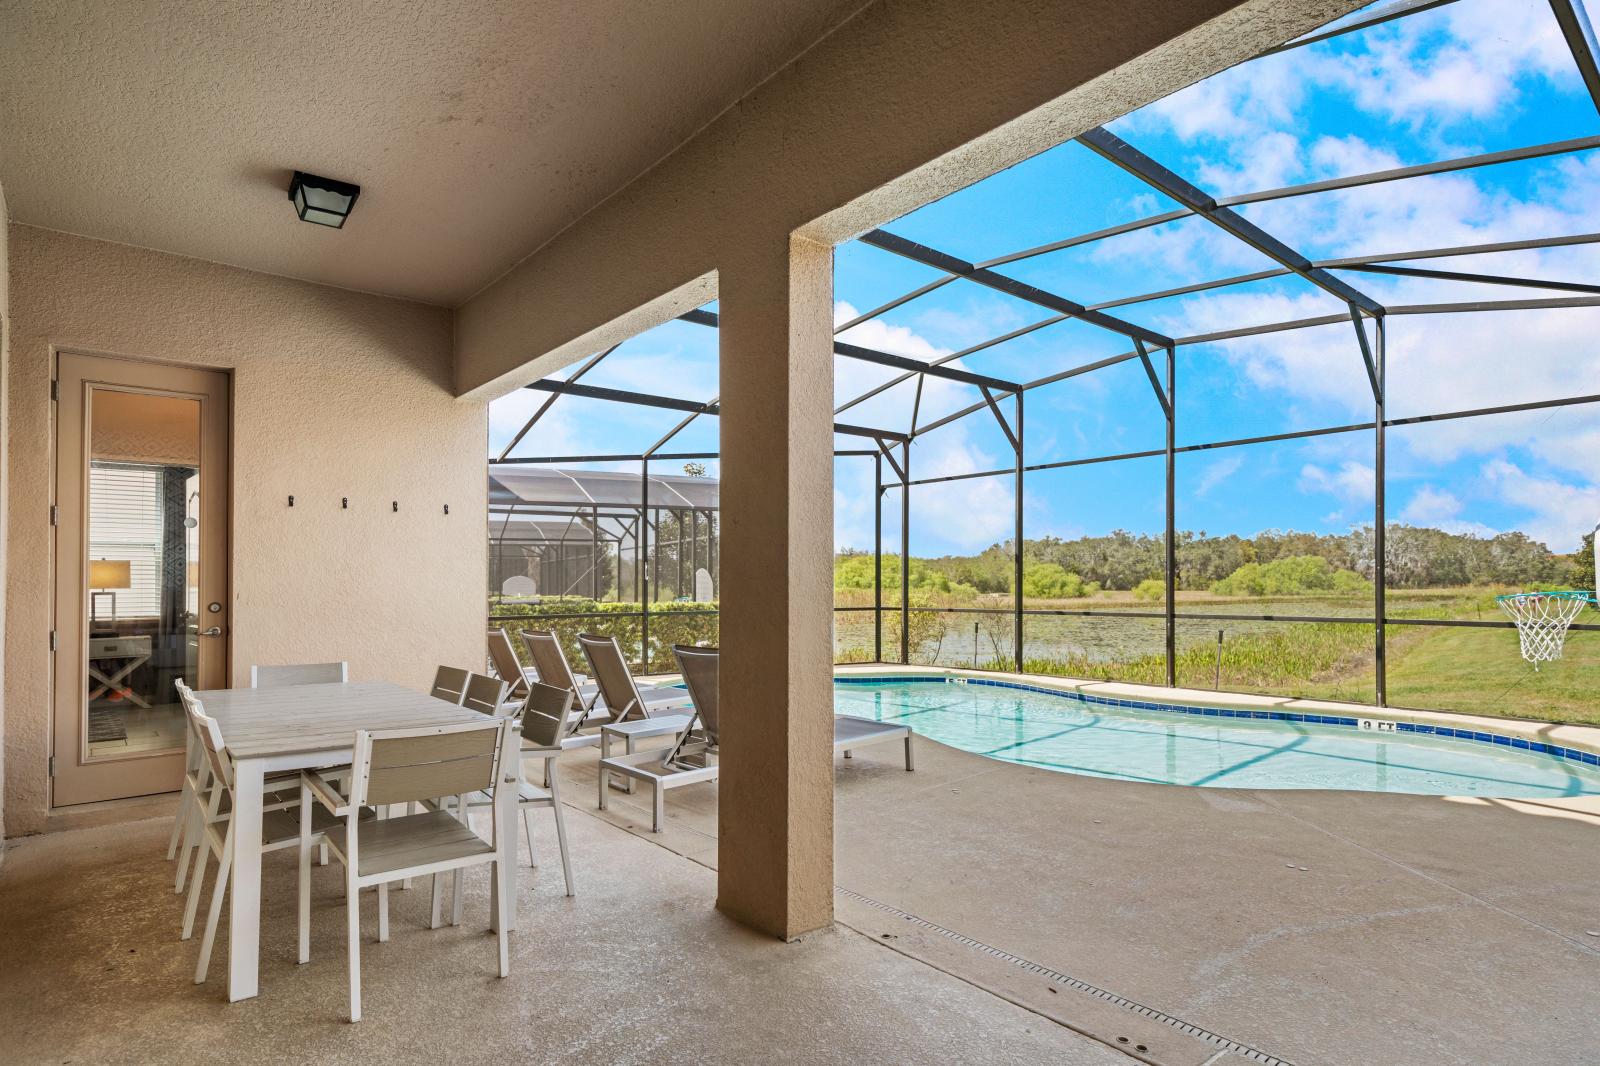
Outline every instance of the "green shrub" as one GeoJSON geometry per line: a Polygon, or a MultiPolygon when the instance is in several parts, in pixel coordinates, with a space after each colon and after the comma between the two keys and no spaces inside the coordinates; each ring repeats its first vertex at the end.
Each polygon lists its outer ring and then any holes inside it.
{"type": "Polygon", "coordinates": [[[1227,577],[1212,584],[1211,591],[1218,595],[1245,596],[1295,595],[1318,592],[1359,593],[1372,591],[1372,584],[1353,571],[1335,569],[1323,556],[1303,555],[1283,558],[1264,563],[1251,562],[1240,566],[1227,577]]]}
{"type": "Polygon", "coordinates": [[[1161,579],[1152,578],[1141,581],[1133,590],[1134,599],[1150,601],[1160,601],[1165,598],[1166,590],[1165,582],[1161,579]]]}

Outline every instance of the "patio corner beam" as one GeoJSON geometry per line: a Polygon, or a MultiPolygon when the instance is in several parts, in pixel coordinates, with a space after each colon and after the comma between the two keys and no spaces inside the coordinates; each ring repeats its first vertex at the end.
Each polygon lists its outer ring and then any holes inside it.
{"type": "Polygon", "coordinates": [[[1380,369],[1375,360],[1373,350],[1368,338],[1361,311],[1352,304],[1349,309],[1350,317],[1355,330],[1360,350],[1375,402],[1381,404],[1383,400],[1383,392],[1380,376],[1380,369]]]}
{"type": "Polygon", "coordinates": [[[1207,219],[1230,234],[1346,304],[1353,304],[1373,317],[1381,317],[1386,311],[1378,302],[1325,270],[1314,265],[1310,260],[1189,182],[1102,127],[1095,127],[1075,138],[1078,142],[1151,187],[1207,219]]]}

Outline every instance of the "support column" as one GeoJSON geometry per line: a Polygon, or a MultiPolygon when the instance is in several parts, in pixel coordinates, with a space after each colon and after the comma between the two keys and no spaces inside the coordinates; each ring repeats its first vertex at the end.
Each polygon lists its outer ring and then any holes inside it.
{"type": "Polygon", "coordinates": [[[719,271],[723,546],[721,704],[732,710],[721,723],[718,879],[718,909],[752,928],[787,940],[831,923],[833,915],[832,616],[832,248],[796,238],[786,245],[745,248],[719,271]]]}

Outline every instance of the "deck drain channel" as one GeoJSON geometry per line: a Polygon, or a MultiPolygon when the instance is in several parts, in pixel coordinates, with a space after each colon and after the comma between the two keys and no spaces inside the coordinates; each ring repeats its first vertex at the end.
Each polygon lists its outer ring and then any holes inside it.
{"type": "Polygon", "coordinates": [[[881,911],[894,915],[924,929],[1014,965],[1025,971],[1044,977],[1058,985],[1088,994],[1146,1018],[1162,1023],[1188,1035],[1200,1038],[1222,1050],[1234,1053],[1267,1066],[1294,1066],[1289,1061],[1236,1041],[1084,981],[1059,972],[866,896],[836,885],[836,892],[881,911]]]}

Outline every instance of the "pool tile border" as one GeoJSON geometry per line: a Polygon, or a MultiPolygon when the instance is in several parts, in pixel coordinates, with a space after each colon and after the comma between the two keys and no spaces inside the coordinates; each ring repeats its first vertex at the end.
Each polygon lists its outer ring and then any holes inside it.
{"type": "MultiPolygon", "coordinates": [[[[886,681],[952,683],[1027,691],[1092,704],[1130,709],[1226,718],[1268,720],[1359,729],[1360,717],[1352,716],[1188,706],[1179,704],[1109,697],[999,679],[950,674],[853,674],[834,677],[835,684],[874,684],[886,681]]],[[[1378,716],[1372,720],[1395,722],[1395,733],[1437,736],[1545,754],[1600,769],[1600,754],[1580,749],[1486,731],[1401,721],[1378,716]]]]}

